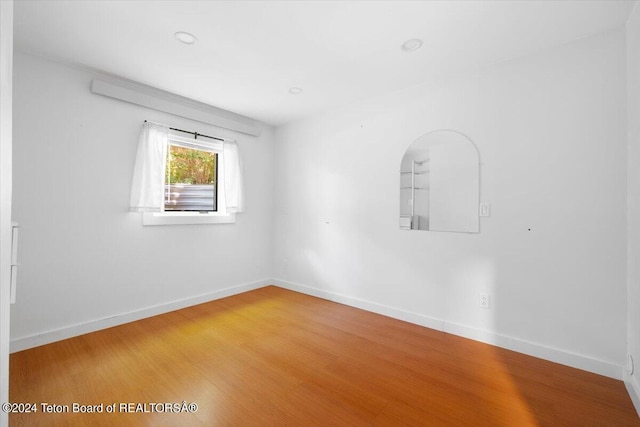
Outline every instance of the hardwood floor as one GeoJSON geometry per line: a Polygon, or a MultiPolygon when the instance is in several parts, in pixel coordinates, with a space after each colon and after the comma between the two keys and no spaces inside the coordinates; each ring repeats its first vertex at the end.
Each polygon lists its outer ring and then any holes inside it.
{"type": "Polygon", "coordinates": [[[265,288],[13,354],[10,361],[10,401],[37,403],[38,413],[10,414],[10,426],[414,426],[640,426],[640,422],[622,382],[316,298],[274,287],[265,288]],[[169,413],[167,407],[151,403],[180,403],[197,403],[197,412],[169,413]],[[102,405],[103,413],[73,413],[72,403],[102,405]],[[68,405],[69,413],[42,413],[43,403],[68,405]],[[105,412],[115,403],[115,413],[105,412]],[[126,403],[148,404],[137,408],[126,403]],[[149,411],[127,413],[124,409],[149,411]]]}

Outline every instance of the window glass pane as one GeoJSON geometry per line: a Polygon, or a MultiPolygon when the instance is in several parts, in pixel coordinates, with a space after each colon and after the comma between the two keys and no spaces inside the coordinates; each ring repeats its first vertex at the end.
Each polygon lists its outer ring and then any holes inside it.
{"type": "Polygon", "coordinates": [[[173,145],[169,145],[165,177],[165,211],[216,211],[217,153],[173,145]]]}

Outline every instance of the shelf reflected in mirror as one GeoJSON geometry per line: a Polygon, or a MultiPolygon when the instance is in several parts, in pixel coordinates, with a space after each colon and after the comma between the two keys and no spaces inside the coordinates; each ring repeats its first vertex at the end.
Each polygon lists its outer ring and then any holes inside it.
{"type": "Polygon", "coordinates": [[[478,213],[480,184],[480,172],[479,153],[474,143],[462,133],[450,130],[439,130],[422,135],[410,145],[402,159],[400,170],[400,228],[406,230],[441,231],[475,233],[479,232],[479,217],[478,213]]]}

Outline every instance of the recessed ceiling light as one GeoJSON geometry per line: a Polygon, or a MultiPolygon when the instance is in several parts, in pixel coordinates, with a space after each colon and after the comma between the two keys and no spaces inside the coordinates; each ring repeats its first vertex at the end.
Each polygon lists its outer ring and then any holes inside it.
{"type": "Polygon", "coordinates": [[[291,87],[289,90],[290,93],[296,95],[301,94],[303,93],[303,89],[298,87],[291,87]]]}
{"type": "Polygon", "coordinates": [[[187,32],[180,31],[175,33],[174,32],[174,37],[179,41],[185,44],[194,44],[197,40],[197,39],[194,35],[187,32]]]}
{"type": "Polygon", "coordinates": [[[417,50],[421,47],[423,43],[422,40],[418,39],[411,39],[406,41],[406,42],[402,44],[401,49],[406,52],[412,52],[417,50]]]}

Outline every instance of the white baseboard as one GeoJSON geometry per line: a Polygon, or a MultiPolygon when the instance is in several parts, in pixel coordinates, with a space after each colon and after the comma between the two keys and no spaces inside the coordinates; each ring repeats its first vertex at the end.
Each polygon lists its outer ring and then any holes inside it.
{"type": "Polygon", "coordinates": [[[451,322],[445,322],[444,332],[464,337],[546,360],[619,380],[622,380],[623,367],[617,364],[594,358],[569,351],[548,346],[514,337],[451,322]]]}
{"type": "Polygon", "coordinates": [[[272,283],[276,286],[373,312],[397,319],[493,345],[568,366],[616,379],[622,380],[623,366],[564,350],[555,348],[486,330],[472,327],[404,310],[333,292],[299,284],[280,279],[273,279],[272,283]]]}
{"type": "Polygon", "coordinates": [[[396,319],[438,330],[443,330],[443,320],[413,312],[402,310],[396,308],[341,294],[294,283],[279,279],[273,279],[272,284],[276,286],[320,298],[383,315],[396,319]]]}
{"type": "Polygon", "coordinates": [[[625,372],[624,377],[624,382],[629,395],[636,410],[640,417],[640,385],[637,380],[637,376],[631,376],[625,372]]]}
{"type": "MultiPolygon", "coordinates": [[[[295,283],[280,279],[272,279],[238,285],[208,293],[109,317],[91,321],[12,340],[9,348],[12,353],[130,322],[260,288],[272,284],[283,288],[347,305],[430,328],[482,342],[558,363],[620,380],[623,380],[623,367],[609,362],[513,337],[452,322],[342,294],[295,283]]],[[[640,389],[633,378],[625,379],[626,387],[634,392],[636,408],[640,407],[636,399],[640,394],[640,389]]]]}
{"type": "Polygon", "coordinates": [[[263,287],[271,284],[272,280],[262,280],[260,281],[238,285],[200,295],[149,307],[138,310],[74,325],[29,336],[12,339],[10,345],[10,352],[12,353],[43,345],[92,332],[120,325],[191,306],[238,294],[263,287]]]}

